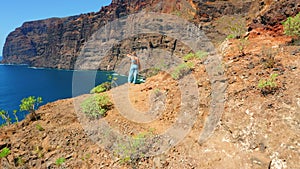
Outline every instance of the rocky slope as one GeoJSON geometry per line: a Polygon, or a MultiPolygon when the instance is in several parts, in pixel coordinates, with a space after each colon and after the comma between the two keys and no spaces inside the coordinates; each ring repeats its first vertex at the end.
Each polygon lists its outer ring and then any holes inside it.
{"type": "MultiPolygon", "coordinates": [[[[205,1],[179,0],[168,0],[164,1],[154,0],[148,0],[144,1],[138,0],[131,1],[127,0],[121,1],[113,0],[111,5],[104,7],[98,12],[63,18],[53,18],[44,20],[27,22],[8,35],[3,51],[3,63],[26,64],[37,67],[45,67],[67,69],[74,69],[77,59],[82,51],[85,44],[95,32],[108,23],[118,18],[140,11],[167,13],[175,15],[197,24],[215,44],[217,43],[227,35],[215,29],[216,25],[215,21],[222,16],[227,15],[240,15],[247,18],[250,24],[249,30],[266,25],[274,26],[274,23],[278,23],[288,17],[296,14],[300,10],[298,0],[283,1],[283,0],[273,2],[268,0],[261,1],[217,1],[213,0],[205,1]]],[[[109,60],[114,60],[111,64],[115,64],[116,59],[118,64],[124,57],[126,51],[117,47],[116,51],[120,52],[108,53],[101,64],[97,69],[106,69],[109,60]]],[[[152,43],[161,39],[161,34],[148,39],[145,43],[152,43]]],[[[131,42],[132,46],[127,46],[127,48],[135,46],[139,46],[139,41],[134,40],[140,38],[133,38],[131,42]]],[[[173,49],[182,50],[180,46],[174,45],[173,49]]],[[[152,49],[152,46],[147,46],[148,51],[152,49]]],[[[141,50],[144,48],[134,48],[134,50],[141,50]]],[[[109,68],[112,69],[117,65],[114,65],[109,68]]],[[[157,46],[165,46],[163,43],[157,46]]],[[[116,46],[125,46],[116,44],[116,46]]]]}
{"type": "MultiPolygon", "coordinates": [[[[211,110],[213,94],[212,87],[215,83],[209,81],[209,77],[204,60],[192,60],[195,65],[190,75],[195,78],[199,105],[197,115],[193,116],[194,122],[186,137],[162,153],[149,155],[147,151],[157,146],[149,147],[141,142],[122,141],[122,135],[126,135],[130,138],[151,138],[160,143],[158,137],[177,123],[176,119],[181,116],[180,112],[185,103],[192,103],[196,96],[182,100],[184,92],[180,83],[185,82],[175,80],[167,73],[162,73],[147,79],[145,83],[138,85],[124,85],[107,92],[113,104],[112,108],[102,120],[88,120],[78,108],[82,100],[90,96],[88,95],[81,96],[49,103],[39,108],[37,112],[41,118],[36,121],[31,121],[29,117],[20,123],[1,128],[0,135],[0,148],[8,147],[12,152],[5,158],[1,158],[1,168],[186,168],[190,169],[195,168],[248,168],[295,169],[299,168],[300,149],[300,113],[300,90],[298,82],[300,78],[300,47],[287,45],[291,38],[282,36],[272,37],[261,31],[259,36],[253,35],[249,38],[248,43],[244,50],[244,56],[238,53],[239,40],[232,40],[224,42],[221,49],[223,66],[228,85],[225,94],[224,110],[212,135],[199,144],[198,140],[200,135],[205,129],[206,121],[213,116],[211,110]],[[165,96],[164,106],[157,118],[150,122],[145,123],[138,122],[139,116],[144,117],[143,112],[147,112],[153,108],[162,95],[165,96]],[[261,79],[265,79],[274,73],[279,74],[275,81],[277,86],[273,92],[266,95],[262,94],[258,84],[261,79]],[[121,110],[126,109],[132,105],[132,112],[139,113],[132,117],[121,110]],[[271,54],[274,60],[272,66],[268,66],[268,58],[271,54]],[[66,159],[61,164],[56,161],[60,158],[66,159]],[[118,135],[110,134],[117,130],[118,135]],[[131,104],[125,102],[128,97],[131,104]],[[266,53],[268,49],[270,53],[266,53]]],[[[183,130],[178,129],[171,132],[180,137],[183,130]]],[[[164,142],[159,147],[163,148],[164,142]]]]}

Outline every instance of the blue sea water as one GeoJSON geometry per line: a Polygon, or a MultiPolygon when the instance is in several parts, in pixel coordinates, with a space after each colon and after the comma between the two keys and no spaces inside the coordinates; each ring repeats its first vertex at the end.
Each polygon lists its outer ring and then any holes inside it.
{"type": "MultiPolygon", "coordinates": [[[[31,68],[25,65],[0,65],[0,109],[4,110],[9,112],[11,118],[13,116],[12,114],[13,110],[19,110],[19,106],[23,98],[30,96],[39,96],[43,98],[43,104],[61,99],[74,97],[83,94],[88,93],[93,87],[98,85],[108,80],[108,76],[116,75],[112,72],[98,71],[77,71],[65,70],[47,69],[31,68]]],[[[117,76],[117,83],[121,84],[126,82],[126,76],[117,76]]],[[[18,113],[19,119],[24,119],[25,113],[26,112],[18,113]]],[[[2,124],[4,120],[0,119],[0,124],[2,124]]]]}

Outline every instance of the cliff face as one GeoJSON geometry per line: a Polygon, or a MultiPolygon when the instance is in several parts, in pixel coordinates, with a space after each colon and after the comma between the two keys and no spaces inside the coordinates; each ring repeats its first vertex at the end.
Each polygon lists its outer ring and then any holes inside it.
{"type": "MultiPolygon", "coordinates": [[[[104,7],[98,12],[85,14],[63,18],[54,18],[43,20],[29,22],[25,22],[22,26],[9,34],[6,40],[3,51],[3,56],[4,58],[3,63],[10,63],[19,64],[23,63],[39,67],[44,67],[68,69],[72,69],[75,60],[79,53],[81,47],[94,32],[111,20],[126,15],[132,10],[127,1],[113,1],[110,6],[104,7]]],[[[138,0],[134,3],[139,4],[134,7],[134,10],[138,10],[147,4],[141,3],[138,0]]]]}
{"type": "Polygon", "coordinates": [[[109,14],[113,7],[106,7],[97,13],[92,13],[69,17],[63,18],[55,18],[44,20],[23,23],[24,24],[8,35],[3,51],[4,63],[17,63],[15,64],[24,63],[35,66],[59,68],[72,68],[72,63],[82,45],[88,38],[99,26],[104,25],[105,21],[111,18],[118,14],[116,9],[114,14],[109,14]]]}
{"type": "MultiPolygon", "coordinates": [[[[202,1],[190,0],[167,0],[163,1],[155,0],[136,0],[132,1],[126,0],[113,0],[111,5],[104,7],[98,12],[63,18],[54,18],[37,21],[27,22],[8,35],[3,51],[3,63],[24,64],[28,64],[32,66],[67,69],[73,69],[77,58],[84,45],[92,35],[94,33],[109,22],[121,17],[143,10],[157,12],[173,14],[200,25],[201,28],[214,43],[225,38],[215,28],[214,21],[218,18],[225,15],[234,15],[239,14],[248,19],[249,23],[249,30],[266,25],[274,26],[274,24],[285,19],[286,17],[296,15],[300,10],[298,0],[282,1],[275,2],[267,0],[247,1],[224,1],[206,0],[202,1]]],[[[105,58],[123,59],[124,53],[118,52],[105,58]]],[[[161,36],[151,38],[147,43],[161,39],[161,36]]],[[[131,43],[135,46],[139,43],[133,38],[131,43]]],[[[108,65],[100,65],[99,69],[105,67],[108,65]]],[[[115,51],[127,51],[119,49],[115,51]]],[[[157,46],[164,46],[163,43],[157,46]]],[[[117,66],[113,65],[111,68],[117,66]]],[[[141,50],[138,48],[135,50],[141,50]]]]}

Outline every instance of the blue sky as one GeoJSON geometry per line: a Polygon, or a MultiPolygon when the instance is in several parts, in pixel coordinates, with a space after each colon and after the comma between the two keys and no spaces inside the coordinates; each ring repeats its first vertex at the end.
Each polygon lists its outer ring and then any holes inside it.
{"type": "Polygon", "coordinates": [[[21,26],[24,22],[29,21],[44,19],[54,17],[63,17],[76,15],[91,12],[96,12],[100,10],[102,6],[106,6],[110,4],[112,0],[5,0],[1,2],[0,11],[0,56],[2,56],[2,52],[6,37],[11,32],[16,28],[21,26]]]}

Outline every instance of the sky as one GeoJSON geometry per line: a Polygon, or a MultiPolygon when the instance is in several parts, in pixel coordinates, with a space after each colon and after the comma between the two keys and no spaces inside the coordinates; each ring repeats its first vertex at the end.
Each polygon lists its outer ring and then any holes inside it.
{"type": "Polygon", "coordinates": [[[92,12],[98,12],[102,6],[106,6],[110,4],[112,0],[5,0],[1,2],[0,9],[0,56],[2,56],[2,52],[5,41],[8,34],[16,29],[16,28],[21,26],[24,22],[37,20],[49,18],[54,17],[63,17],[77,15],[92,12]]]}

